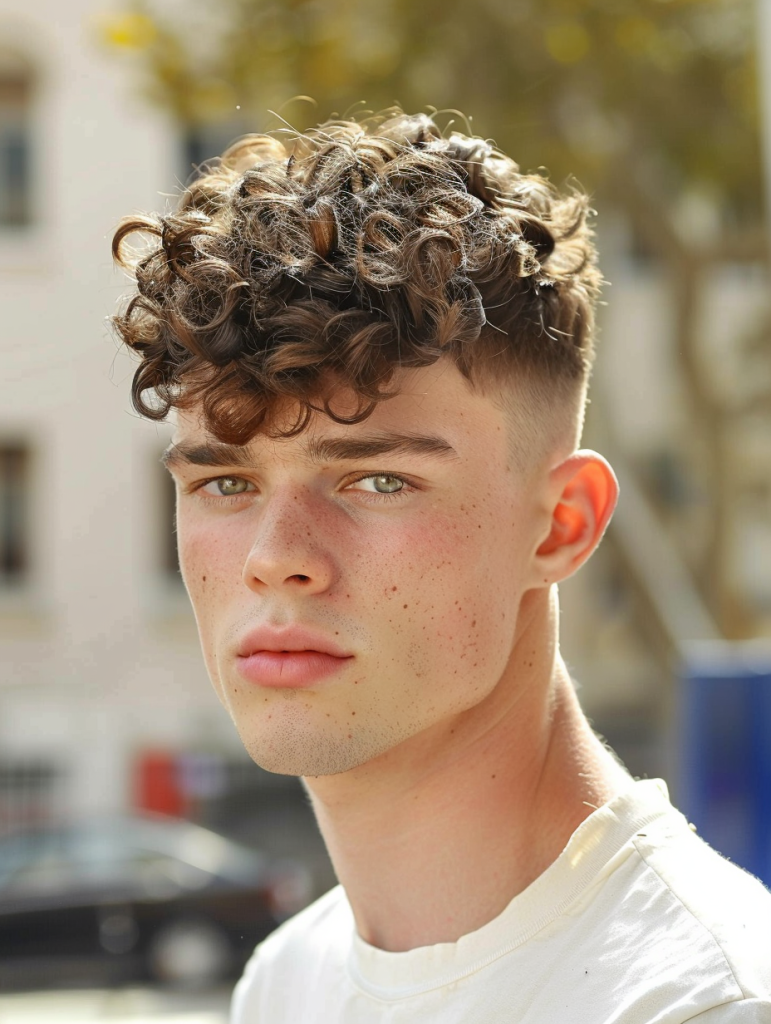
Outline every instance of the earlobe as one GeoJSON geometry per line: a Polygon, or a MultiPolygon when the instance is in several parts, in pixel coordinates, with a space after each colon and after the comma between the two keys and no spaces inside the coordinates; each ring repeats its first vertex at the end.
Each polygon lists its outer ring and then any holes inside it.
{"type": "Polygon", "coordinates": [[[603,457],[591,451],[578,451],[554,469],[550,475],[550,503],[551,514],[548,534],[539,544],[534,555],[534,566],[538,585],[555,583],[567,578],[583,564],[597,547],[614,510],[618,494],[618,485],[612,469],[603,457]]]}

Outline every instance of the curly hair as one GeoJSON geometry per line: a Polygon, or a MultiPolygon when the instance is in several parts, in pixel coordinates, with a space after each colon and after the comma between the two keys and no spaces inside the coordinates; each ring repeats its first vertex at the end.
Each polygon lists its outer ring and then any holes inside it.
{"type": "Polygon", "coordinates": [[[481,138],[442,133],[430,117],[393,112],[386,120],[331,121],[282,143],[270,135],[249,135],[234,144],[183,191],[177,211],[167,216],[133,216],[122,221],[112,242],[115,260],[135,273],[137,291],[113,322],[122,340],[142,358],[131,388],[135,408],[150,419],[163,420],[171,408],[200,405],[207,430],[226,443],[245,444],[261,430],[288,436],[301,432],[319,408],[338,422],[359,422],[389,393],[396,369],[426,366],[447,355],[469,380],[500,379],[507,372],[535,373],[551,386],[585,382],[591,364],[593,316],[601,281],[583,194],[560,195],[544,177],[520,173],[516,163],[481,138]],[[331,408],[336,387],[348,388],[359,400],[353,415],[343,416],[331,408]],[[133,258],[125,240],[136,231],[150,238],[151,247],[133,258]],[[275,432],[276,412],[288,402],[298,413],[275,432]]]}

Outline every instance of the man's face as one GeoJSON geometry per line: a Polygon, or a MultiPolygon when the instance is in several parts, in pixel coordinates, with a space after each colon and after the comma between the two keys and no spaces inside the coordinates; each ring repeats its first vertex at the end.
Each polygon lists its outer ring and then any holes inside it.
{"type": "Polygon", "coordinates": [[[537,475],[513,468],[511,423],[493,401],[471,388],[453,365],[443,361],[432,368],[400,372],[398,397],[382,402],[365,422],[341,426],[320,413],[300,437],[276,440],[259,437],[243,449],[230,450],[212,441],[194,413],[182,414],[168,463],[178,483],[178,536],[183,574],[194,606],[209,674],[253,759],[271,771],[309,776],[339,773],[393,752],[420,734],[421,740],[439,739],[489,698],[507,672],[523,592],[532,585],[532,558],[545,522],[537,475]]]}

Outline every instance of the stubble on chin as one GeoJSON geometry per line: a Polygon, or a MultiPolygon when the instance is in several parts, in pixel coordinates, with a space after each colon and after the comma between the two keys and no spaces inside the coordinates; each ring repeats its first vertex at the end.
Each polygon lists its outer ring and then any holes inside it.
{"type": "Polygon", "coordinates": [[[340,774],[361,766],[384,753],[398,741],[398,737],[382,734],[374,730],[346,726],[333,722],[316,727],[309,720],[307,704],[296,691],[287,691],[281,713],[274,716],[269,727],[256,729],[240,716],[236,720],[236,726],[249,756],[260,767],[272,773],[304,777],[328,776],[340,774]]]}
{"type": "Polygon", "coordinates": [[[307,741],[300,737],[278,734],[265,744],[241,736],[248,754],[259,767],[271,773],[301,777],[313,777],[337,775],[356,768],[371,759],[371,753],[365,753],[359,744],[339,739],[328,739],[322,742],[307,741]]]}

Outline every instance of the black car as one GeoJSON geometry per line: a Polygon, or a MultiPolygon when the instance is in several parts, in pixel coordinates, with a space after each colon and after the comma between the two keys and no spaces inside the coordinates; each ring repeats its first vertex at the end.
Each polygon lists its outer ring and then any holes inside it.
{"type": "Polygon", "coordinates": [[[281,920],[302,907],[310,897],[310,874],[299,866],[269,861],[266,856],[198,826],[168,817],[128,817],[90,820],[71,825],[23,832],[0,838],[0,990],[50,983],[151,979],[180,984],[203,984],[237,975],[254,947],[281,920]]]}

